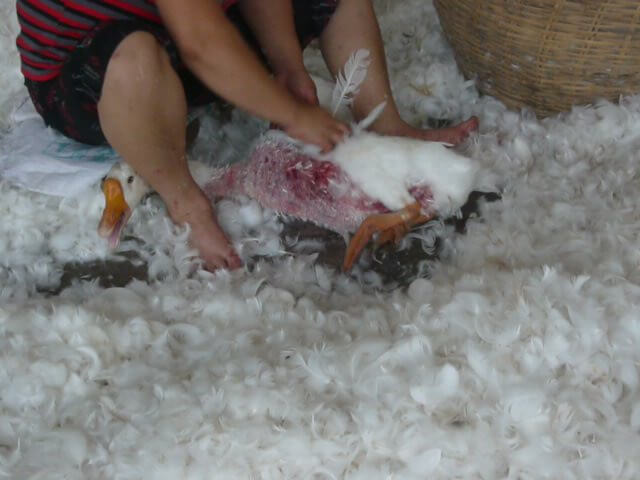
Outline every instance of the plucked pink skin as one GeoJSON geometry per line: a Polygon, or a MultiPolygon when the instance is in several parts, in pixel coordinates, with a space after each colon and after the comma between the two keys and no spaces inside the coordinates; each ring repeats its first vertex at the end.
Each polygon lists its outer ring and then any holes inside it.
{"type": "MultiPolygon", "coordinates": [[[[284,214],[322,226],[342,234],[355,231],[369,215],[390,212],[383,204],[367,196],[359,187],[354,184],[338,166],[329,161],[318,160],[306,155],[287,145],[265,141],[254,149],[246,163],[234,165],[222,171],[208,182],[204,188],[207,195],[211,198],[245,195],[254,199],[263,206],[284,214]]],[[[432,195],[430,189],[425,186],[417,186],[410,189],[410,193],[422,205],[422,214],[434,213],[431,205],[432,195]]]]}

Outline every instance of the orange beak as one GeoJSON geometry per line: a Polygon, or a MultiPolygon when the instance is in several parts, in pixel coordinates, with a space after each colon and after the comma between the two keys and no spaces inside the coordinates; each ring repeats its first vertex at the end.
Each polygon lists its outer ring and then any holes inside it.
{"type": "Polygon", "coordinates": [[[110,248],[116,248],[120,240],[120,236],[123,229],[131,214],[131,211],[125,199],[121,184],[117,179],[109,178],[103,182],[102,188],[105,198],[105,207],[98,228],[98,232],[101,237],[108,238],[110,248]]]}

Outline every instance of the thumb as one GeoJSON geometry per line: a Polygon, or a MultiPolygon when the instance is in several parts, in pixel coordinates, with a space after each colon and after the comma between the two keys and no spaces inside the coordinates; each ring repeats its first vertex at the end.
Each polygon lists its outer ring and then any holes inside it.
{"type": "Polygon", "coordinates": [[[312,84],[305,87],[301,93],[304,101],[312,105],[319,105],[319,102],[316,90],[315,85],[312,84]]]}

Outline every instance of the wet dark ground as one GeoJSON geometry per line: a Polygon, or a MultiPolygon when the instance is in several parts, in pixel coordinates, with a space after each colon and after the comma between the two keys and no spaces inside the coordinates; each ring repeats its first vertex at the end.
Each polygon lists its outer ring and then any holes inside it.
{"type": "MultiPolygon", "coordinates": [[[[41,292],[50,295],[56,295],[77,281],[97,281],[102,288],[125,286],[133,280],[148,281],[147,265],[139,260],[136,252],[119,252],[123,260],[98,260],[86,262],[71,262],[64,265],[60,284],[55,288],[49,288],[41,292]]],[[[430,254],[425,251],[420,240],[413,238],[407,248],[398,251],[393,245],[381,247],[374,253],[369,248],[363,254],[359,267],[377,272],[386,283],[392,283],[399,286],[407,285],[419,274],[418,267],[423,261],[436,262],[439,257],[439,241],[436,239],[434,251],[430,254]]],[[[322,248],[318,249],[318,263],[340,270],[346,248],[343,237],[331,231],[307,222],[297,221],[288,221],[284,226],[281,236],[286,246],[288,240],[294,238],[298,241],[311,240],[322,243],[322,248]]],[[[499,200],[499,195],[495,193],[472,192],[467,203],[462,207],[462,216],[445,220],[449,224],[454,225],[457,234],[464,234],[467,221],[478,216],[480,201],[489,202],[499,200]]],[[[302,253],[307,254],[315,252],[307,248],[302,253]]]]}

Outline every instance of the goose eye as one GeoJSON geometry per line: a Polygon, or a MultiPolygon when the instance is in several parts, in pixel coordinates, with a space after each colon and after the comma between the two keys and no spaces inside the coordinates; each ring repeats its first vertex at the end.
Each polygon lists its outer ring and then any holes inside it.
{"type": "Polygon", "coordinates": [[[134,176],[129,176],[127,180],[128,185],[129,184],[133,183],[134,179],[134,176]]]}

